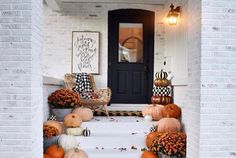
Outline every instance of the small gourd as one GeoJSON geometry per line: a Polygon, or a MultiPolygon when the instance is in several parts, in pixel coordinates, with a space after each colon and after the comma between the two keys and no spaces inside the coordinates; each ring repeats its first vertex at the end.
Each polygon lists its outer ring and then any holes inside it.
{"type": "Polygon", "coordinates": [[[82,123],[82,119],[81,118],[78,114],[72,113],[68,114],[64,117],[64,125],[67,127],[80,127],[82,123]]]}
{"type": "Polygon", "coordinates": [[[77,127],[73,128],[66,128],[66,134],[69,135],[74,135],[79,136],[77,135],[82,135],[84,129],[81,127],[77,127]]]}
{"type": "Polygon", "coordinates": [[[76,108],[71,112],[77,114],[81,117],[83,121],[89,121],[93,119],[93,113],[91,109],[83,107],[78,107],[80,108],[76,108]]]}
{"type": "Polygon", "coordinates": [[[80,149],[78,148],[80,147],[75,147],[75,148],[70,150],[67,152],[66,153],[64,157],[65,158],[89,158],[87,154],[84,150],[80,149]]]}
{"type": "Polygon", "coordinates": [[[62,134],[59,138],[58,141],[58,145],[62,147],[65,151],[67,151],[76,147],[77,145],[77,141],[75,137],[71,135],[62,134]]]}
{"type": "Polygon", "coordinates": [[[157,79],[167,79],[168,77],[168,76],[167,72],[163,71],[163,69],[161,69],[161,71],[156,73],[155,76],[157,79]]]}
{"type": "Polygon", "coordinates": [[[87,137],[90,136],[91,133],[89,129],[87,128],[83,130],[83,136],[87,137]]]}

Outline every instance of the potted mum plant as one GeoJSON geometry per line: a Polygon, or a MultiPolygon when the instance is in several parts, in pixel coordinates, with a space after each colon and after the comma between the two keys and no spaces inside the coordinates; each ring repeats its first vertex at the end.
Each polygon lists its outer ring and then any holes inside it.
{"type": "Polygon", "coordinates": [[[62,121],[63,120],[65,115],[69,113],[73,110],[73,108],[81,106],[81,103],[79,94],[68,89],[59,89],[52,93],[48,98],[48,102],[49,106],[54,114],[56,115],[58,121],[62,121]]]}
{"type": "Polygon", "coordinates": [[[186,134],[182,132],[166,132],[168,133],[164,133],[162,136],[155,140],[153,142],[151,149],[157,155],[162,155],[162,158],[181,158],[186,155],[186,134]]]}

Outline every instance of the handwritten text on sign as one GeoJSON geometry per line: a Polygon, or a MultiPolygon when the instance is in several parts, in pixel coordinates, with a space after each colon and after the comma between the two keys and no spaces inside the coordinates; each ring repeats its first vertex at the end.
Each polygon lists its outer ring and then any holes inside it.
{"type": "Polygon", "coordinates": [[[74,37],[73,38],[73,62],[74,70],[76,69],[80,72],[94,73],[98,73],[98,42],[99,44],[98,37],[95,37],[91,35],[93,34],[86,33],[81,33],[74,37]]]}

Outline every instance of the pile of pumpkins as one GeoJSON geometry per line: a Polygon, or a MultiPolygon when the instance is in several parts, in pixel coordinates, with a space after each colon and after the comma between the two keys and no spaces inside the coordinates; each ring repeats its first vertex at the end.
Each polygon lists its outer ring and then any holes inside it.
{"type": "Polygon", "coordinates": [[[172,89],[170,80],[166,79],[168,78],[168,73],[162,70],[161,71],[156,73],[155,75],[156,79],[154,80],[153,95],[151,98],[152,103],[154,104],[158,104],[165,105],[173,103],[172,92],[171,94],[172,89]]]}
{"type": "Polygon", "coordinates": [[[67,114],[64,118],[64,122],[62,123],[59,122],[54,120],[51,120],[44,122],[43,130],[44,132],[44,136],[46,139],[50,139],[54,136],[56,136],[56,138],[54,142],[47,147],[44,154],[44,158],[88,158],[88,157],[87,153],[78,147],[78,143],[75,136],[81,135],[86,136],[90,136],[90,130],[86,128],[87,129],[83,129],[81,126],[83,121],[88,121],[92,119],[93,118],[93,114],[92,110],[88,108],[84,108],[80,107],[81,108],[75,108],[72,112],[72,113],[67,114]]]}
{"type": "Polygon", "coordinates": [[[149,150],[144,151],[141,157],[142,158],[157,158],[157,155],[155,154],[150,150],[154,140],[160,137],[163,133],[168,132],[180,132],[181,130],[181,124],[179,120],[181,116],[181,109],[178,105],[174,104],[169,104],[164,106],[162,105],[155,104],[145,107],[142,111],[142,113],[144,117],[146,116],[150,116],[153,120],[158,121],[157,125],[151,128],[149,133],[146,136],[146,145],[149,150]]]}

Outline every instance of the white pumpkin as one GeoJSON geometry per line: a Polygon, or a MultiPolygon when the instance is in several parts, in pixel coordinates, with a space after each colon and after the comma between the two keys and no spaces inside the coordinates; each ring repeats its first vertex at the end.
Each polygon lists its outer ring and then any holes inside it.
{"type": "Polygon", "coordinates": [[[66,153],[64,156],[64,158],[89,158],[86,152],[80,149],[79,148],[79,147],[74,148],[76,149],[72,149],[67,152],[66,153]]]}
{"type": "Polygon", "coordinates": [[[84,129],[81,127],[77,127],[75,128],[66,128],[66,134],[71,135],[82,135],[84,129]]]}
{"type": "Polygon", "coordinates": [[[77,114],[81,117],[83,121],[89,121],[93,119],[93,111],[91,109],[83,107],[78,107],[80,108],[75,108],[72,113],[76,113],[77,114]]]}
{"type": "Polygon", "coordinates": [[[77,145],[78,144],[76,138],[74,136],[70,135],[63,134],[59,137],[58,141],[58,145],[62,147],[65,151],[67,151],[71,149],[74,149],[77,145]]]}

